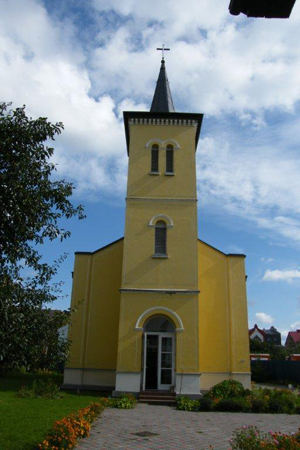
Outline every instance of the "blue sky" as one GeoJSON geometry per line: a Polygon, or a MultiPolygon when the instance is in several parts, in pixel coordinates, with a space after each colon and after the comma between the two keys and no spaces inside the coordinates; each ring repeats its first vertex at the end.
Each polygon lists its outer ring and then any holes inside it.
{"type": "Polygon", "coordinates": [[[87,217],[84,221],[69,220],[65,225],[72,233],[71,238],[62,243],[46,243],[41,251],[48,262],[65,252],[70,254],[59,270],[58,279],[63,280],[65,297],[52,306],[63,308],[69,307],[74,251],[92,251],[123,236],[127,161],[122,115],[122,110],[149,110],[160,65],[160,55],[155,49],[164,43],[172,49],[167,55],[167,69],[176,111],[205,113],[197,155],[199,237],[224,252],[245,253],[248,283],[249,324],[267,328],[273,325],[286,335],[288,330],[300,328],[300,159],[299,154],[300,104],[300,5],[298,1],[289,20],[248,19],[244,16],[233,17],[227,11],[228,4],[222,0],[149,1],[127,0],[0,0],[0,98],[17,106],[25,104],[31,117],[46,116],[52,121],[63,121],[66,131],[56,140],[54,161],[57,165],[57,176],[72,181],[76,187],[73,203],[84,203],[87,217]]]}

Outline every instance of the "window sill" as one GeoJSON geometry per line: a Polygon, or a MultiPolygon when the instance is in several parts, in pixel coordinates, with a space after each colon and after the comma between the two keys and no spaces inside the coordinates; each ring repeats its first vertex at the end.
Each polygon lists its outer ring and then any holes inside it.
{"type": "Polygon", "coordinates": [[[166,254],[165,255],[163,254],[154,254],[153,253],[152,258],[157,259],[166,259],[170,257],[166,254]]]}
{"type": "Polygon", "coordinates": [[[165,175],[168,176],[175,176],[175,172],[165,172],[165,175]]]}
{"type": "Polygon", "coordinates": [[[160,173],[158,172],[150,172],[149,175],[160,175],[160,173]]]}

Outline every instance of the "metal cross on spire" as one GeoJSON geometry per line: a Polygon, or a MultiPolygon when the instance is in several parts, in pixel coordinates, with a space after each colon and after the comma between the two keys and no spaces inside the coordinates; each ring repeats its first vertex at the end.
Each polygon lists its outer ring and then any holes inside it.
{"type": "Polygon", "coordinates": [[[170,48],[165,48],[164,43],[161,48],[157,48],[156,50],[161,50],[162,52],[162,60],[164,60],[164,51],[170,51],[170,48]]]}

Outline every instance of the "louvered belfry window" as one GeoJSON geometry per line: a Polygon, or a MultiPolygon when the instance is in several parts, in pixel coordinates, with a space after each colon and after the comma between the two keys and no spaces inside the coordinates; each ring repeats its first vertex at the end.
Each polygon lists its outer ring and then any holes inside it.
{"type": "Polygon", "coordinates": [[[154,173],[158,173],[159,167],[159,150],[158,145],[154,145],[152,146],[151,157],[151,172],[154,173]]]}
{"type": "Polygon", "coordinates": [[[166,255],[167,253],[166,243],[167,235],[167,227],[165,222],[161,220],[156,223],[155,228],[155,254],[158,255],[166,255]]]}
{"type": "Polygon", "coordinates": [[[173,147],[170,145],[168,145],[166,151],[166,173],[173,173],[174,171],[174,154],[173,147]]]}

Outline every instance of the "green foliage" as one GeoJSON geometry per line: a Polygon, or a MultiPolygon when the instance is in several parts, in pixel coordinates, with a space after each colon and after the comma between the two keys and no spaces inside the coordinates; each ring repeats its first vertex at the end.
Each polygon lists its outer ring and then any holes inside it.
{"type": "Polygon", "coordinates": [[[269,413],[300,414],[300,396],[298,391],[270,389],[255,389],[252,391],[245,389],[240,383],[230,380],[220,383],[215,386],[199,400],[193,400],[186,396],[181,396],[176,399],[176,406],[178,410],[189,411],[217,411],[240,412],[269,413]]]}
{"type": "Polygon", "coordinates": [[[299,397],[298,398],[291,392],[287,390],[281,390],[273,389],[269,395],[269,411],[272,413],[279,413],[290,414],[294,413],[298,404],[300,404],[299,397]]]}
{"type": "Polygon", "coordinates": [[[17,394],[18,397],[23,398],[38,398],[40,397],[50,399],[56,399],[63,398],[65,394],[62,392],[53,379],[49,378],[46,381],[42,379],[36,379],[34,380],[31,388],[24,386],[21,387],[17,394]]]}
{"type": "Polygon", "coordinates": [[[201,411],[212,411],[214,407],[214,405],[213,401],[210,397],[204,396],[199,401],[199,405],[198,410],[201,411]]]}
{"type": "Polygon", "coordinates": [[[67,345],[58,340],[57,325],[61,318],[57,317],[52,321],[48,320],[42,310],[43,305],[55,300],[60,292],[60,283],[51,285],[51,280],[65,256],[60,257],[51,265],[44,263],[39,250],[45,240],[64,239],[69,236],[70,232],[59,226],[59,219],[76,216],[80,219],[84,218],[82,205],[74,208],[70,200],[73,190],[73,184],[65,181],[52,178],[56,168],[50,160],[53,155],[54,149],[45,145],[46,141],[55,140],[55,136],[60,134],[63,128],[62,123],[51,124],[46,118],[31,119],[26,116],[25,107],[9,110],[10,104],[0,103],[0,227],[0,315],[1,319],[0,336],[0,372],[8,372],[23,366],[32,370],[41,364],[43,368],[53,369],[66,360],[67,345]]]}
{"type": "Polygon", "coordinates": [[[198,411],[199,409],[199,401],[197,400],[193,400],[188,397],[183,395],[184,396],[177,397],[176,400],[176,409],[184,411],[198,411]]]}
{"type": "Polygon", "coordinates": [[[241,397],[245,395],[245,390],[243,386],[240,382],[233,380],[225,380],[221,382],[212,387],[207,395],[208,396],[213,399],[227,399],[232,398],[241,397]]]}
{"type": "Polygon", "coordinates": [[[250,408],[250,402],[245,398],[244,397],[240,398],[236,397],[238,398],[223,398],[214,404],[214,410],[217,411],[238,412],[249,412],[250,408]]]}
{"type": "Polygon", "coordinates": [[[136,403],[136,399],[134,395],[132,394],[123,394],[119,397],[110,399],[108,406],[115,408],[124,409],[132,409],[135,407],[136,403]]]}
{"type": "Polygon", "coordinates": [[[230,442],[232,450],[277,450],[275,449],[284,450],[296,450],[300,449],[300,428],[297,434],[289,435],[280,433],[276,433],[271,431],[268,433],[258,431],[260,430],[256,427],[251,426],[249,427],[245,427],[242,429],[235,431],[232,439],[230,442]]]}
{"type": "Polygon", "coordinates": [[[40,375],[27,373],[26,375],[17,374],[4,377],[0,375],[0,415],[1,419],[0,446],[1,450],[28,450],[36,449],[38,445],[43,439],[53,422],[61,419],[71,413],[87,406],[92,402],[98,402],[103,394],[99,392],[88,392],[86,391],[78,393],[69,391],[64,392],[65,397],[55,400],[46,400],[42,397],[34,398],[20,398],[15,396],[22,386],[31,386],[34,379],[40,379],[45,380],[50,377],[59,387],[63,381],[62,375],[40,375]]]}

